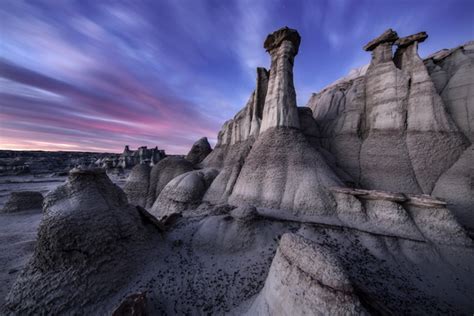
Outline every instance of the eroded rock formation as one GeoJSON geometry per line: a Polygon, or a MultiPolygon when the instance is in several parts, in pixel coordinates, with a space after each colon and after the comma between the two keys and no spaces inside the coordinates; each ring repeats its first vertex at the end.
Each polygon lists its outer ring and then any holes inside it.
{"type": "Polygon", "coordinates": [[[194,165],[199,163],[206,158],[206,157],[212,150],[212,149],[206,137],[203,137],[194,143],[191,149],[187,155],[186,158],[188,160],[194,165]]]}
{"type": "Polygon", "coordinates": [[[423,42],[429,36],[423,32],[400,38],[393,30],[389,30],[364,47],[372,52],[372,59],[367,71],[358,71],[313,95],[308,104],[320,129],[321,145],[334,155],[337,167],[345,171],[352,177],[353,185],[371,189],[378,189],[411,193],[435,194],[446,199],[453,205],[453,209],[465,225],[472,227],[474,218],[469,220],[468,215],[474,207],[470,198],[474,193],[472,184],[467,184],[474,175],[468,168],[455,179],[447,172],[452,168],[451,175],[473,151],[467,148],[470,143],[470,129],[466,128],[468,115],[460,115],[459,111],[465,111],[474,98],[469,97],[469,89],[474,83],[472,76],[466,74],[472,65],[472,54],[462,46],[449,52],[435,54],[423,61],[417,53],[418,43],[423,42]],[[450,79],[458,71],[458,79],[454,78],[453,83],[459,86],[459,98],[450,98],[442,94],[450,79]],[[448,181],[458,183],[453,185],[464,193],[458,194],[448,188],[448,181]],[[392,52],[393,43],[399,46],[393,57],[392,52]],[[451,70],[450,77],[440,64],[451,70]]]}
{"type": "Polygon", "coordinates": [[[134,258],[134,253],[141,251],[147,247],[152,229],[143,222],[136,208],[126,203],[127,199],[123,191],[111,182],[102,169],[73,169],[67,182],[45,197],[44,216],[39,229],[37,245],[33,257],[15,283],[7,299],[7,306],[19,314],[44,314],[93,313],[110,311],[113,306],[108,306],[106,302],[123,288],[140,265],[134,258]]]}
{"type": "Polygon", "coordinates": [[[40,192],[30,191],[20,191],[16,192],[12,192],[9,199],[6,203],[1,211],[3,213],[10,213],[28,210],[37,209],[41,210],[43,202],[43,196],[40,192]]]}
{"type": "Polygon", "coordinates": [[[264,43],[264,47],[271,56],[271,66],[269,75],[268,88],[263,109],[263,116],[260,131],[261,133],[270,128],[283,126],[299,128],[299,122],[296,104],[296,95],[293,82],[293,71],[294,57],[298,52],[300,41],[300,37],[297,31],[286,27],[276,31],[268,36],[264,43]]]}
{"type": "Polygon", "coordinates": [[[133,167],[129,175],[126,183],[123,189],[126,194],[128,198],[129,203],[140,206],[145,207],[147,202],[148,193],[148,189],[150,185],[150,177],[151,167],[146,164],[138,164],[133,167]]]}

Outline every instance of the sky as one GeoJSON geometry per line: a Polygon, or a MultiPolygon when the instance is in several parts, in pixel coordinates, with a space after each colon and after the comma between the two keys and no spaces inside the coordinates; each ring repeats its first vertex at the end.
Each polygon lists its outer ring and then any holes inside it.
{"type": "Polygon", "coordinates": [[[422,57],[444,48],[451,48],[474,39],[474,1],[320,0],[285,1],[281,0],[151,0],[147,1],[67,0],[0,0],[0,149],[121,152],[124,145],[158,147],[169,153],[186,153],[196,140],[205,135],[214,146],[220,126],[244,106],[255,86],[257,66],[270,67],[270,58],[263,48],[265,36],[284,25],[297,29],[303,39],[294,66],[294,77],[298,106],[304,106],[311,95],[356,68],[368,63],[371,55],[361,49],[364,45],[390,27],[403,36],[426,30],[430,37],[419,46],[422,57]]]}

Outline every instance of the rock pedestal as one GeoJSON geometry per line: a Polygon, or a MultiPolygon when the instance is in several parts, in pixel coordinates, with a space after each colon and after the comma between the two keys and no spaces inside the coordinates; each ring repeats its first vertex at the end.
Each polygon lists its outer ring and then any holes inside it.
{"type": "Polygon", "coordinates": [[[293,68],[294,58],[298,51],[300,41],[300,37],[297,31],[289,28],[285,27],[269,35],[265,41],[264,46],[271,56],[271,66],[267,93],[263,110],[263,117],[260,132],[261,133],[270,128],[281,126],[299,128],[299,122],[296,104],[296,95],[293,82],[293,68]]]}

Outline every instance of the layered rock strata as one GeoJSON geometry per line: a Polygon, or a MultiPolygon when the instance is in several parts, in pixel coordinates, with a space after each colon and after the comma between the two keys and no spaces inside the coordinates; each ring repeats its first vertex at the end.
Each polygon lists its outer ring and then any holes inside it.
{"type": "Polygon", "coordinates": [[[282,126],[299,128],[299,122],[296,104],[296,95],[293,82],[293,71],[294,57],[298,52],[300,41],[300,37],[297,31],[286,27],[269,34],[263,46],[271,56],[271,63],[267,93],[263,109],[263,113],[262,124],[260,130],[261,133],[270,128],[282,126]]]}
{"type": "Polygon", "coordinates": [[[464,173],[460,168],[472,153],[468,148],[471,136],[468,109],[473,105],[469,87],[474,84],[471,68],[473,55],[468,43],[455,49],[442,51],[422,60],[417,53],[418,44],[427,39],[427,34],[423,32],[400,38],[393,30],[387,30],[383,35],[367,44],[365,48],[372,51],[372,60],[366,72],[362,70],[340,80],[311,97],[308,104],[319,127],[321,145],[335,157],[336,167],[348,173],[353,180],[352,186],[401,192],[432,194],[447,199],[465,226],[474,227],[468,215],[474,207],[469,196],[474,196],[473,186],[469,183],[474,176],[472,168],[464,167],[464,173]],[[394,43],[399,47],[393,57],[391,48],[394,43]],[[458,190],[450,190],[448,183],[452,183],[458,190]],[[457,172],[457,178],[451,175],[457,172]],[[447,88],[451,83],[453,88],[447,88]]]}
{"type": "Polygon", "coordinates": [[[71,171],[67,182],[46,196],[44,206],[44,216],[39,228],[37,245],[33,257],[15,283],[7,299],[7,307],[16,314],[36,314],[105,313],[113,307],[105,304],[127,284],[129,277],[135,273],[140,264],[134,260],[134,251],[146,249],[152,227],[143,223],[135,207],[127,204],[127,199],[123,191],[111,182],[102,169],[75,169],[71,171]]]}

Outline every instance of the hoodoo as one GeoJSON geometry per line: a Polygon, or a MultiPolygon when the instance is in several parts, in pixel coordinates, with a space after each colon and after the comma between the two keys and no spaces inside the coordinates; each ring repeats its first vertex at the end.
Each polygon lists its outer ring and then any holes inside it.
{"type": "Polygon", "coordinates": [[[296,103],[296,95],[293,82],[293,70],[294,58],[298,52],[301,38],[297,31],[286,27],[276,31],[272,34],[268,35],[264,43],[264,47],[271,56],[271,65],[269,77],[268,88],[263,110],[263,118],[260,133],[272,127],[277,127],[281,126],[299,128],[299,124],[298,113],[296,103]]]}

